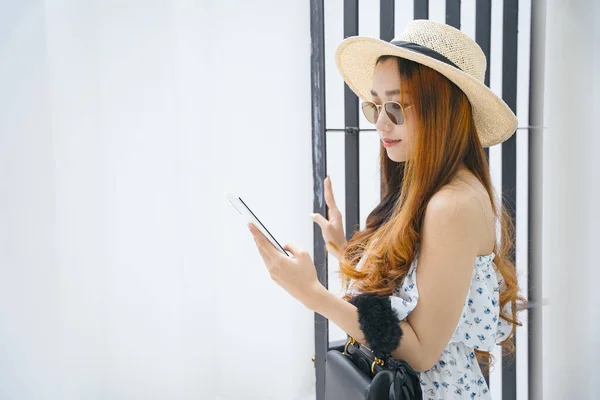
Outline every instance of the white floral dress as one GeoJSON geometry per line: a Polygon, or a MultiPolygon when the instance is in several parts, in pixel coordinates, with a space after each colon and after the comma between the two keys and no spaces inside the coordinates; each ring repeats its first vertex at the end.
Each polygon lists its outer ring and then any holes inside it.
{"type": "MultiPolygon", "coordinates": [[[[491,399],[490,393],[475,356],[474,350],[492,351],[494,346],[506,338],[511,328],[508,322],[500,318],[499,294],[503,281],[502,277],[493,261],[495,254],[476,257],[470,287],[466,297],[462,313],[452,337],[443,351],[439,360],[432,369],[419,373],[424,400],[453,399],[491,399]]],[[[394,292],[390,299],[393,308],[397,313],[400,320],[404,320],[416,307],[419,297],[416,274],[418,251],[403,282],[394,292]]],[[[361,269],[363,258],[356,268],[361,269]]]]}

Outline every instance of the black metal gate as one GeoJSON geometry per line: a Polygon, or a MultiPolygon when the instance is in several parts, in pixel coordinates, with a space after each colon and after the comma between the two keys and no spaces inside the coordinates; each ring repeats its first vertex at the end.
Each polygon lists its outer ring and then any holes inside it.
{"type": "MultiPolygon", "coordinates": [[[[325,125],[325,92],[324,7],[323,0],[311,0],[311,77],[313,182],[314,188],[314,212],[326,215],[323,181],[326,176],[326,143],[327,131],[345,131],[345,157],[346,213],[345,217],[346,235],[348,239],[359,226],[359,133],[366,130],[359,127],[359,101],[346,84],[344,93],[345,127],[327,129],[325,125]]],[[[540,221],[541,199],[539,193],[531,190],[531,184],[528,191],[529,206],[528,259],[528,312],[529,338],[528,349],[529,369],[518,373],[529,374],[529,399],[542,399],[541,360],[541,295],[541,238],[540,221]]],[[[517,134],[529,134],[528,172],[530,181],[541,178],[542,118],[544,37],[546,5],[544,0],[532,0],[531,13],[529,112],[529,125],[518,129],[517,134]]],[[[518,0],[504,0],[503,17],[502,98],[516,114],[517,88],[518,0]]],[[[516,134],[502,144],[502,181],[503,201],[516,225],[517,167],[516,134]]],[[[315,352],[316,390],[317,400],[323,400],[325,384],[325,357],[328,350],[336,344],[329,342],[328,320],[315,313],[315,352]]],[[[485,84],[489,86],[490,74],[490,61],[492,0],[476,0],[476,11],[475,39],[485,53],[488,62],[485,80],[485,84]]],[[[380,0],[380,38],[389,41],[393,39],[395,31],[394,21],[395,5],[394,0],[380,0]]],[[[326,253],[319,226],[314,226],[314,259],[320,281],[328,288],[328,270],[326,253]]],[[[516,399],[517,372],[515,363],[512,359],[502,361],[502,399],[516,399]]],[[[358,0],[344,0],[344,38],[358,35],[358,0]]],[[[460,29],[461,13],[461,0],[446,0],[446,23],[460,29]]],[[[429,0],[414,0],[414,19],[427,19],[429,15],[429,0]]]]}

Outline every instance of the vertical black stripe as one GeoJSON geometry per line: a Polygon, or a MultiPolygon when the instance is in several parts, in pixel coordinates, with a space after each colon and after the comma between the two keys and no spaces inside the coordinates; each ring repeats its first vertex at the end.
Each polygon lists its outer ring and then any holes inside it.
{"type": "Polygon", "coordinates": [[[529,90],[529,125],[533,127],[529,131],[528,158],[528,240],[528,299],[533,306],[528,309],[528,364],[529,400],[541,400],[543,387],[542,364],[542,305],[543,301],[541,288],[542,278],[542,189],[541,184],[543,161],[543,127],[544,89],[545,70],[544,63],[545,54],[546,0],[536,0],[531,3],[531,28],[529,90]]]}
{"type": "Polygon", "coordinates": [[[446,0],[446,24],[450,25],[460,30],[461,16],[461,0],[446,0]]]}
{"type": "Polygon", "coordinates": [[[394,0],[380,0],[380,39],[387,41],[393,41],[395,34],[395,13],[394,0]]]}
{"type": "MultiPolygon", "coordinates": [[[[491,44],[491,0],[478,0],[476,3],[476,16],[475,39],[478,44],[482,49],[486,57],[487,63],[485,78],[485,83],[489,88],[490,82],[490,64],[491,44]]],[[[485,148],[485,153],[489,161],[489,149],[485,148]]]]}
{"type": "MultiPolygon", "coordinates": [[[[395,13],[394,0],[380,0],[380,39],[387,41],[392,41],[395,36],[395,13]]],[[[382,198],[384,194],[384,183],[381,174],[380,185],[380,198],[382,198]]]]}
{"type": "MultiPolygon", "coordinates": [[[[516,113],[517,89],[517,57],[518,35],[518,0],[505,0],[503,15],[503,59],[502,82],[502,98],[512,110],[516,113]]],[[[502,186],[504,203],[516,228],[516,179],[517,175],[516,166],[516,134],[502,144],[502,186]]],[[[504,400],[516,400],[516,367],[514,357],[509,355],[503,358],[502,383],[504,400]]],[[[515,250],[510,255],[511,259],[515,262],[515,250]]]]}
{"type": "MultiPolygon", "coordinates": [[[[475,15],[476,13],[475,30],[475,40],[481,48],[486,57],[486,66],[485,83],[489,88],[490,66],[491,40],[491,0],[478,0],[476,3],[476,8],[475,15]]],[[[483,369],[485,382],[489,385],[489,368],[487,367],[483,369]]],[[[489,148],[485,148],[484,151],[489,164],[489,148]]]]}
{"type": "Polygon", "coordinates": [[[482,49],[487,59],[487,65],[485,77],[485,83],[489,88],[490,80],[490,69],[491,35],[491,0],[478,0],[476,3],[476,15],[475,40],[482,49]]]}
{"type": "Polygon", "coordinates": [[[429,0],[414,0],[414,19],[428,19],[429,17],[429,0]]]}
{"type": "MultiPolygon", "coordinates": [[[[312,156],[313,178],[313,212],[326,215],[323,182],[327,172],[326,167],[325,87],[324,28],[324,0],[310,0],[311,56],[311,86],[312,156]]],[[[329,344],[328,320],[319,314],[315,313],[315,355],[316,395],[318,400],[324,400],[325,392],[325,359],[329,344]]],[[[319,227],[314,223],[313,233],[314,237],[314,260],[319,280],[324,286],[328,288],[328,268],[325,247],[319,227]]]]}
{"type": "MultiPolygon", "coordinates": [[[[359,227],[359,116],[359,107],[357,97],[345,83],[344,108],[345,106],[345,169],[346,207],[345,214],[346,236],[348,240],[359,227]]],[[[344,37],[346,37],[358,35],[358,0],[344,0],[344,37]]]]}

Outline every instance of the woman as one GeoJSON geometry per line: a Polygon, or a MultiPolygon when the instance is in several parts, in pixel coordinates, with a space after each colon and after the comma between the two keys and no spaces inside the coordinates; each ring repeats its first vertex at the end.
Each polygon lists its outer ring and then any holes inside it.
{"type": "Polygon", "coordinates": [[[345,242],[341,215],[336,206],[329,178],[325,180],[326,196],[330,219],[313,214],[314,221],[320,225],[327,247],[340,261],[340,269],[347,291],[342,299],[327,291],[317,280],[314,265],[307,251],[293,244],[285,245],[295,258],[282,257],[253,227],[252,232],[272,279],[305,305],[337,324],[350,336],[374,350],[405,360],[420,374],[424,399],[470,398],[491,398],[476,358],[484,357],[499,343],[508,344],[517,324],[516,313],[520,300],[514,265],[510,260],[513,238],[508,216],[496,202],[483,147],[501,143],[514,133],[517,123],[515,116],[505,103],[484,85],[486,59],[478,45],[463,33],[449,26],[425,20],[410,23],[401,37],[390,43],[371,38],[355,37],[344,40],[336,52],[337,65],[350,88],[363,100],[362,109],[367,120],[374,123],[381,140],[381,171],[384,188],[381,202],[369,215],[365,229],[355,233],[349,242],[345,242]],[[497,238],[497,223],[501,229],[497,238]]]}

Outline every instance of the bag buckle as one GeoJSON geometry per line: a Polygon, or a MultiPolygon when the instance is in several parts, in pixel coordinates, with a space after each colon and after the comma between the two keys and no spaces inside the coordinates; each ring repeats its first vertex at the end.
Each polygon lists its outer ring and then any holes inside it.
{"type": "Polygon", "coordinates": [[[376,364],[382,366],[382,368],[385,364],[385,361],[376,357],[374,357],[374,360],[371,366],[371,371],[375,376],[375,366],[376,364]]]}
{"type": "Polygon", "coordinates": [[[356,340],[352,337],[349,337],[349,339],[345,346],[343,354],[348,354],[347,350],[348,350],[349,345],[353,345],[358,348],[356,340]]]}

